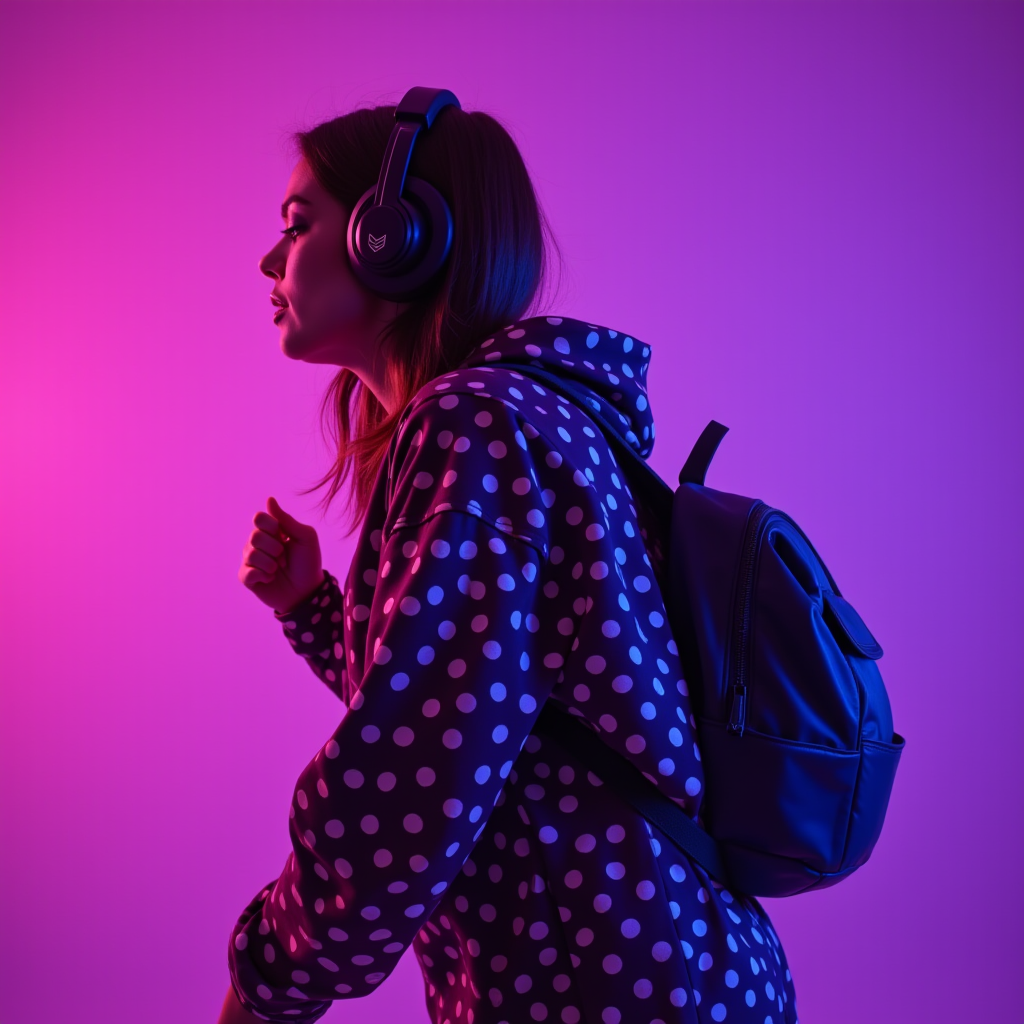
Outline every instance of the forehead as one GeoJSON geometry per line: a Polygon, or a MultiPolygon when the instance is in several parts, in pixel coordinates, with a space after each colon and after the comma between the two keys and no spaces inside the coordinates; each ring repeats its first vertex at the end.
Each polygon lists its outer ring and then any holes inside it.
{"type": "Polygon", "coordinates": [[[286,188],[285,197],[300,192],[313,200],[316,183],[309,165],[304,158],[300,158],[292,170],[286,188]]]}
{"type": "Polygon", "coordinates": [[[300,159],[293,169],[285,189],[285,194],[281,208],[281,216],[287,221],[290,209],[304,210],[311,211],[321,205],[323,192],[312,173],[310,167],[304,159],[300,159]]]}

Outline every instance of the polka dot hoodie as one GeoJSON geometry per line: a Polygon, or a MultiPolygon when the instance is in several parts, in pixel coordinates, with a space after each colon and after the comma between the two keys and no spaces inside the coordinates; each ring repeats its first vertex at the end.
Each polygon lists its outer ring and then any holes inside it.
{"type": "Polygon", "coordinates": [[[534,364],[585,385],[630,445],[646,458],[655,442],[645,383],[651,348],[627,335],[567,318],[531,316],[482,341],[459,368],[425,384],[405,408],[384,461],[344,587],[328,571],[314,596],[280,620],[287,640],[340,701],[340,722],[297,780],[289,814],[291,849],[280,876],[260,891],[239,918],[228,945],[231,980],[243,1006],[271,1021],[315,1021],[338,999],[360,998],[376,989],[412,943],[422,969],[428,1013],[435,1024],[491,1024],[548,1021],[566,1024],[697,1024],[701,1022],[796,1022],[795,996],[783,949],[760,903],[722,888],[657,829],[608,791],[595,771],[531,730],[546,700],[572,709],[692,817],[699,815],[705,782],[688,694],[660,592],[660,550],[639,491],[633,494],[607,441],[585,411],[520,374],[513,363],[534,364]]]}

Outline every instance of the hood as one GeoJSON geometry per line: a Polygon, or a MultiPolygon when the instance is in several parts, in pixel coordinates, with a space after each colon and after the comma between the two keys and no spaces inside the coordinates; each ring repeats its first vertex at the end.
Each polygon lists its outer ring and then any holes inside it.
{"type": "Polygon", "coordinates": [[[653,449],[655,429],[645,382],[651,351],[649,346],[622,332],[566,317],[536,316],[522,319],[497,332],[472,350],[460,366],[465,367],[526,363],[535,365],[589,391],[607,421],[618,428],[621,438],[645,460],[653,449]]]}

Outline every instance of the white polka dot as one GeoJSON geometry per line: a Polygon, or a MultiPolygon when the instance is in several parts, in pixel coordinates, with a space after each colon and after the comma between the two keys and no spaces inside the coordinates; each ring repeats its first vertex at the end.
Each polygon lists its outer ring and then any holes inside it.
{"type": "Polygon", "coordinates": [[[393,736],[393,740],[397,746],[408,747],[414,740],[414,733],[412,729],[406,726],[401,726],[394,731],[393,736]]]}
{"type": "Polygon", "coordinates": [[[497,459],[503,458],[507,451],[506,445],[501,440],[494,440],[488,444],[487,450],[490,455],[497,459]]]}
{"type": "Polygon", "coordinates": [[[634,985],[633,990],[637,998],[644,999],[649,998],[653,991],[653,985],[648,979],[642,978],[637,980],[634,985]]]}
{"type": "Polygon", "coordinates": [[[578,837],[575,842],[575,847],[577,851],[585,853],[590,852],[596,847],[596,841],[593,835],[585,833],[578,837]]]}
{"type": "Polygon", "coordinates": [[[614,954],[610,954],[605,956],[602,962],[602,967],[606,974],[617,974],[622,968],[622,961],[620,957],[614,954]]]}

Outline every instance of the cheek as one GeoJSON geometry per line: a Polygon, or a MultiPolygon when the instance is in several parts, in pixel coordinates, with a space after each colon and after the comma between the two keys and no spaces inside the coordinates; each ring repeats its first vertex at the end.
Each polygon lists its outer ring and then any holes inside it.
{"type": "Polygon", "coordinates": [[[296,257],[292,268],[293,280],[290,292],[294,304],[305,320],[316,321],[325,327],[361,316],[366,309],[368,296],[355,280],[348,262],[347,254],[325,246],[306,246],[296,257]]]}

